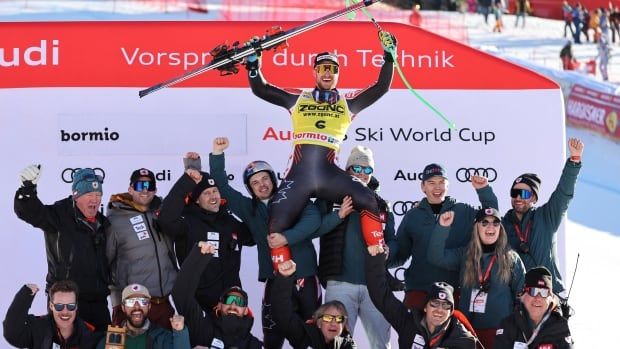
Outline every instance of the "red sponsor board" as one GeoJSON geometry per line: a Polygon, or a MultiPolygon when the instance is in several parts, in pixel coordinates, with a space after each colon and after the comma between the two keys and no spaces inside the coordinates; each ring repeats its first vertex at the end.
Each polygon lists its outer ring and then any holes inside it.
{"type": "Polygon", "coordinates": [[[566,107],[566,116],[568,124],[592,130],[604,136],[612,139],[616,141],[620,141],[620,130],[618,127],[618,114],[620,111],[620,97],[610,94],[593,90],[580,85],[574,85],[569,95],[566,107]]]}
{"type": "MultiPolygon", "coordinates": [[[[210,49],[228,40],[229,45],[236,41],[243,42],[255,35],[261,35],[273,25],[281,25],[284,30],[303,24],[299,22],[270,23],[263,22],[39,22],[35,23],[0,23],[0,88],[27,87],[146,87],[179,75],[211,61],[210,49]]],[[[416,89],[556,89],[557,85],[549,79],[523,68],[421,29],[394,23],[386,23],[384,27],[398,37],[398,60],[407,78],[416,89]]],[[[268,51],[263,54],[263,70],[272,83],[285,87],[305,86],[311,77],[312,58],[316,53],[328,50],[337,52],[344,68],[338,85],[342,88],[361,88],[370,85],[369,76],[375,77],[381,64],[383,54],[374,25],[362,22],[332,22],[289,40],[289,48],[276,52],[268,51]]],[[[210,71],[182,83],[180,87],[244,87],[248,84],[244,68],[238,75],[221,77],[218,71],[210,71]]],[[[391,88],[402,89],[406,87],[396,76],[391,88]]]]}

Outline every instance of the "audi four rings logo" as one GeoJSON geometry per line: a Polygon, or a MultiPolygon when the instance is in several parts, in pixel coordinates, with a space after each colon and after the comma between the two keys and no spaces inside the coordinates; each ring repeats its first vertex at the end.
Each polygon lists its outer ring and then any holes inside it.
{"type": "Polygon", "coordinates": [[[493,168],[459,168],[456,172],[456,179],[460,182],[471,182],[471,178],[473,175],[482,176],[487,178],[489,182],[494,182],[497,178],[497,171],[493,168]]]}
{"type": "Polygon", "coordinates": [[[400,216],[404,216],[407,212],[408,211],[414,207],[415,207],[416,202],[412,201],[396,201],[392,203],[392,211],[395,215],[400,216]]]}
{"type": "MultiPolygon", "coordinates": [[[[61,175],[61,179],[66,183],[72,183],[73,181],[73,176],[75,172],[81,169],[82,168],[66,168],[62,171],[61,175]]],[[[105,180],[105,171],[101,168],[96,167],[98,168],[93,168],[95,174],[101,176],[103,180],[104,178],[105,180]]]]}

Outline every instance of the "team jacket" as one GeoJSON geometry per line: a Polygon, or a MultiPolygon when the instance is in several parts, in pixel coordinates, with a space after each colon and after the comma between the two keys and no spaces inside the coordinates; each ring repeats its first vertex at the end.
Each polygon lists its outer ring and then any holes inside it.
{"type": "Polygon", "coordinates": [[[545,266],[551,271],[553,278],[553,291],[557,294],[566,290],[557,263],[557,230],[564,216],[573,197],[578,174],[581,168],[581,163],[577,163],[567,160],[557,186],[546,203],[540,207],[532,208],[524,214],[522,221],[518,222],[513,209],[509,210],[501,220],[508,235],[509,242],[513,249],[518,252],[527,270],[537,266],[545,266]],[[523,236],[529,224],[530,230],[528,239],[529,253],[523,253],[519,250],[520,240],[517,234],[515,226],[519,227],[523,236]]]}
{"type": "Polygon", "coordinates": [[[36,186],[27,186],[17,189],[14,201],[14,209],[18,217],[33,226],[43,230],[46,248],[48,271],[46,278],[47,289],[56,281],[68,279],[73,280],[80,288],[79,299],[85,301],[105,301],[109,292],[108,286],[110,278],[105,249],[106,244],[105,231],[110,222],[101,214],[97,213],[96,222],[92,225],[86,221],[83,215],[75,205],[73,198],[70,196],[51,205],[44,205],[37,196],[36,186]]]}
{"type": "MultiPolygon", "coordinates": [[[[559,310],[553,308],[549,317],[543,324],[539,333],[527,348],[534,349],[568,349],[573,348],[573,342],[567,320],[561,316],[559,310]]],[[[520,306],[510,315],[503,320],[498,328],[494,343],[494,349],[513,349],[516,342],[527,343],[528,339],[531,338],[533,330],[527,312],[521,303],[520,306]]]]}
{"type": "MultiPolygon", "coordinates": [[[[319,275],[323,284],[328,280],[335,280],[360,285],[366,285],[365,271],[359,267],[364,264],[364,256],[367,250],[361,231],[359,214],[356,210],[349,214],[344,220],[339,218],[337,210],[324,214],[321,226],[317,233],[321,238],[321,243],[319,265],[319,275]]],[[[379,208],[379,216],[382,222],[385,241],[391,249],[395,244],[395,225],[394,216],[390,209],[389,204],[374,191],[379,208]]],[[[378,188],[378,183],[375,179],[374,189],[378,188]]],[[[370,183],[368,188],[372,190],[370,183]]]]}
{"type": "MultiPolygon", "coordinates": [[[[487,295],[484,313],[470,311],[470,300],[474,297],[485,297],[478,292],[480,284],[475,287],[465,286],[460,282],[454,285],[460,285],[460,296],[458,308],[466,315],[475,329],[497,328],[501,320],[512,312],[518,295],[523,288],[525,273],[523,264],[517,253],[510,250],[511,262],[511,277],[509,283],[502,283],[498,275],[498,263],[494,263],[490,272],[490,288],[487,295]]],[[[431,238],[428,249],[429,262],[446,269],[460,272],[462,281],[467,246],[448,250],[445,246],[449,235],[450,227],[444,227],[437,223],[431,238]]],[[[493,253],[483,253],[480,264],[483,276],[492,258],[493,253]]]]}
{"type": "Polygon", "coordinates": [[[185,324],[189,330],[191,346],[202,346],[212,348],[230,348],[249,349],[262,348],[262,342],[250,333],[253,323],[251,312],[242,319],[241,326],[232,328],[217,314],[213,312],[204,312],[194,297],[195,292],[199,282],[199,275],[209,268],[213,260],[211,254],[202,255],[196,245],[188,255],[178,275],[172,294],[177,310],[185,319],[185,324]]]}
{"type": "MultiPolygon", "coordinates": [[[[227,202],[231,211],[246,223],[256,243],[258,252],[259,271],[258,280],[263,281],[274,277],[270,251],[267,241],[268,229],[268,206],[261,201],[243,195],[229,184],[227,174],[225,170],[225,154],[217,155],[210,154],[209,158],[211,175],[215,180],[222,196],[227,202]]],[[[292,258],[297,264],[297,277],[302,278],[317,275],[317,255],[312,240],[321,222],[320,211],[310,201],[303,211],[296,224],[282,233],[287,239],[292,254],[292,258]]]]}
{"type": "Polygon", "coordinates": [[[204,309],[211,309],[218,301],[221,292],[232,286],[241,286],[239,274],[240,269],[242,245],[251,246],[254,242],[245,224],[241,223],[230,214],[226,205],[221,205],[217,213],[206,211],[193,202],[185,203],[186,192],[190,194],[196,183],[185,173],[174,185],[164,200],[160,214],[159,223],[163,231],[175,239],[184,240],[184,248],[180,243],[177,248],[177,254],[181,263],[192,248],[200,241],[212,241],[218,246],[218,250],[211,263],[207,272],[202,273],[196,295],[204,309]]]}
{"type": "Polygon", "coordinates": [[[161,198],[156,196],[151,203],[149,208],[146,212],[142,212],[135,208],[129,193],[113,195],[110,199],[108,206],[107,215],[110,225],[106,231],[107,235],[106,252],[111,271],[112,281],[114,288],[112,295],[113,305],[120,304],[120,293],[128,284],[137,283],[143,285],[148,289],[152,296],[159,297],[165,297],[170,294],[176,278],[177,270],[173,242],[169,236],[162,233],[156,224],[161,204],[161,198]]]}
{"type": "Polygon", "coordinates": [[[59,338],[57,328],[52,315],[36,316],[28,313],[34,298],[29,287],[23,286],[18,292],[8,309],[6,316],[3,322],[3,331],[4,337],[8,343],[15,347],[33,349],[52,349],[54,342],[60,349],[90,349],[94,348],[99,340],[103,335],[103,333],[95,333],[92,326],[88,325],[78,317],[75,319],[73,335],[65,341],[59,338]]]}
{"type": "Polygon", "coordinates": [[[397,299],[388,287],[385,275],[385,255],[381,254],[373,257],[365,253],[365,266],[369,295],[373,303],[391,325],[398,334],[399,348],[413,348],[417,349],[436,348],[467,349],[476,349],[477,338],[454,316],[450,317],[444,333],[441,337],[431,336],[422,324],[423,312],[418,310],[409,310],[401,301],[397,299]]]}
{"type": "Polygon", "coordinates": [[[280,300],[272,303],[272,314],[277,325],[280,330],[286,337],[294,348],[309,347],[317,349],[325,349],[330,348],[339,349],[358,348],[352,337],[345,329],[341,336],[337,336],[331,343],[326,343],[322,333],[314,323],[304,321],[294,310],[291,297],[296,278],[292,277],[285,277],[279,274],[275,278],[272,290],[271,298],[280,300]]]}
{"type": "MultiPolygon", "coordinates": [[[[390,267],[401,265],[411,256],[411,262],[405,273],[406,291],[426,291],[431,283],[443,281],[455,286],[459,284],[458,269],[449,270],[428,262],[427,252],[432,233],[437,221],[437,219],[425,197],[418,206],[408,211],[403,218],[398,229],[396,239],[396,249],[392,248],[388,261],[390,267]]],[[[440,212],[455,211],[455,216],[449,236],[446,242],[447,249],[466,246],[470,239],[472,226],[478,209],[468,204],[457,202],[454,198],[446,197],[440,212]]],[[[498,208],[498,201],[490,185],[476,191],[482,206],[498,208]]]]}

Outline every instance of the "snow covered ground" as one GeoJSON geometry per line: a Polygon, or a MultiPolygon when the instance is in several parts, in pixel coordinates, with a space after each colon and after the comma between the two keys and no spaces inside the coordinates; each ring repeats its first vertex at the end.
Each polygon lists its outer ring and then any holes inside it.
{"type": "MultiPolygon", "coordinates": [[[[580,255],[579,266],[571,296],[571,302],[577,313],[571,320],[571,328],[576,342],[583,348],[603,348],[616,347],[612,335],[617,329],[616,318],[619,307],[613,298],[605,298],[620,289],[620,280],[616,273],[620,263],[620,225],[615,215],[620,203],[620,183],[617,179],[620,172],[620,145],[599,137],[585,130],[567,128],[567,137],[580,137],[585,143],[584,166],[578,182],[576,196],[570,207],[566,227],[567,242],[566,273],[565,280],[570,283],[576,256],[580,255]],[[607,308],[600,305],[601,300],[611,307],[607,308]]],[[[147,1],[136,2],[116,1],[16,1],[0,0],[0,21],[97,20],[218,20],[221,1],[209,1],[209,12],[205,14],[187,11],[175,1],[170,1],[165,7],[148,5],[147,1]]],[[[563,22],[532,18],[527,18],[526,28],[514,28],[514,16],[505,15],[506,30],[500,34],[491,33],[491,24],[485,25],[480,16],[471,14],[452,14],[467,27],[469,45],[528,60],[552,68],[560,68],[558,53],[566,41],[561,37],[563,22]]],[[[584,60],[596,56],[596,48],[592,43],[574,47],[577,57],[584,60]]],[[[620,82],[620,58],[613,58],[610,66],[611,80],[620,82]]],[[[543,177],[543,190],[552,190],[556,183],[545,182],[543,177]]],[[[534,136],[540,136],[544,131],[533,128],[534,136]]],[[[363,330],[359,326],[357,338],[362,338],[363,330]]],[[[394,337],[393,348],[398,347],[394,337]]],[[[16,287],[5,283],[5,287],[16,287]]],[[[527,162],[526,154],[522,161],[527,162]]]]}

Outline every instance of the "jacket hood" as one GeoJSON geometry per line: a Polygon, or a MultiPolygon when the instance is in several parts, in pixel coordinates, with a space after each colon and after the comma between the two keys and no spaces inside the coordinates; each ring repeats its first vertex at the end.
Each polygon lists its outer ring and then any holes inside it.
{"type": "MultiPolygon", "coordinates": [[[[131,195],[127,192],[121,193],[111,195],[110,200],[109,198],[108,208],[125,209],[132,209],[137,211],[141,211],[137,207],[137,205],[133,201],[131,195]]],[[[154,197],[149,206],[149,210],[153,210],[158,208],[161,206],[162,200],[160,196],[154,196],[154,197]]]]}

